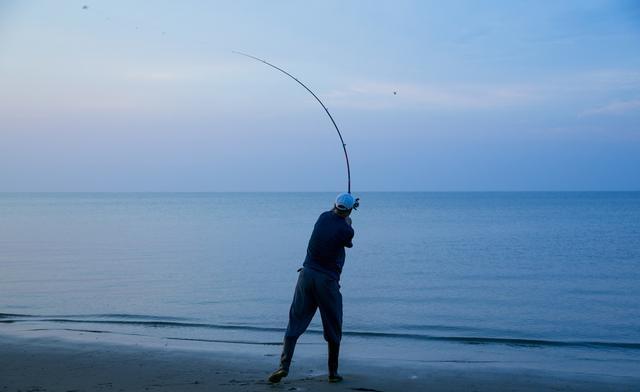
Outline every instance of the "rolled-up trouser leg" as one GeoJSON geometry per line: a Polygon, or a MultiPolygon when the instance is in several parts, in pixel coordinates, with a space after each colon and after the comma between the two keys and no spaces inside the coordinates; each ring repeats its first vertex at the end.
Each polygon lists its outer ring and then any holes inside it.
{"type": "Polygon", "coordinates": [[[316,281],[316,291],[318,304],[322,319],[324,337],[327,342],[339,345],[341,341],[342,331],[343,310],[342,305],[342,296],[340,292],[338,281],[328,277],[324,277],[316,281]]]}

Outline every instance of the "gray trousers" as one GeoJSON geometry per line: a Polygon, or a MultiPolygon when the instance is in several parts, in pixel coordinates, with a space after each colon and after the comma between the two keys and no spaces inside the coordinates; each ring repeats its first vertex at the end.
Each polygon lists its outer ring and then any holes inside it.
{"type": "Polygon", "coordinates": [[[304,333],[315,314],[316,310],[320,308],[325,341],[332,343],[339,344],[342,336],[342,298],[338,281],[321,272],[308,268],[304,268],[300,271],[289,315],[289,321],[285,335],[286,338],[297,338],[304,333]]]}

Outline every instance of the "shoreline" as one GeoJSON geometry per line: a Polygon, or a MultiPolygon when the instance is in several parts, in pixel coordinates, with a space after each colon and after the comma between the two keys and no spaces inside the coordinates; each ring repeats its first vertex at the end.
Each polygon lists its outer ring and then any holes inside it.
{"type": "Polygon", "coordinates": [[[290,375],[279,384],[271,385],[266,380],[268,374],[276,368],[280,346],[267,347],[260,353],[237,352],[232,349],[217,350],[194,346],[193,350],[184,347],[154,346],[132,340],[125,344],[105,340],[98,336],[77,336],[73,339],[56,338],[51,336],[29,337],[0,333],[0,391],[166,391],[327,391],[480,391],[631,391],[640,389],[640,377],[607,376],[567,371],[544,371],[521,368],[506,369],[487,365],[478,366],[466,363],[430,364],[408,367],[392,363],[371,362],[359,359],[343,359],[339,370],[346,380],[338,385],[326,382],[326,356],[296,356],[290,375]]]}

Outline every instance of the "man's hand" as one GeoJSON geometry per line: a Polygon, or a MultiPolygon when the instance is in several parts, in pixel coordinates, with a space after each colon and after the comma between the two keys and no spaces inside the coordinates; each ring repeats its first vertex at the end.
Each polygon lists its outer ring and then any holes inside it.
{"type": "Polygon", "coordinates": [[[352,223],[352,219],[351,218],[347,216],[346,218],[345,216],[345,220],[351,227],[352,223]]]}

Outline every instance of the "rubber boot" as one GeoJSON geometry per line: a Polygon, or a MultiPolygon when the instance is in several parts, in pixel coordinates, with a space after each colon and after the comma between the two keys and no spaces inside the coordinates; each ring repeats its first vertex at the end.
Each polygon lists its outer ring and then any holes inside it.
{"type": "Polygon", "coordinates": [[[338,374],[338,363],[340,343],[334,343],[328,342],[328,367],[329,371],[328,382],[339,382],[343,380],[343,377],[338,374]]]}
{"type": "Polygon", "coordinates": [[[268,379],[269,383],[276,383],[280,382],[280,380],[288,375],[289,370],[295,347],[297,338],[291,338],[285,337],[283,344],[283,348],[282,353],[280,359],[280,364],[279,368],[270,375],[268,379]]]}

